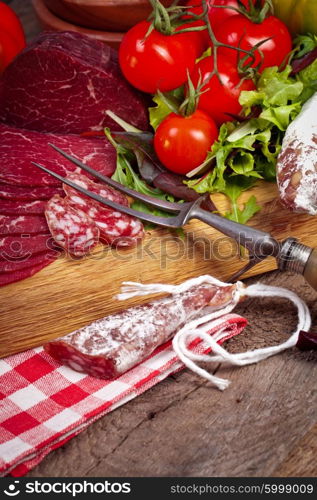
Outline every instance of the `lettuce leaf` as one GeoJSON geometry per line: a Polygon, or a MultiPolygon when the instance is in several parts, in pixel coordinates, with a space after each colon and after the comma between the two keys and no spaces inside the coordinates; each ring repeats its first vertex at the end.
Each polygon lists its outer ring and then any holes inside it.
{"type": "Polygon", "coordinates": [[[299,80],[303,83],[304,87],[303,91],[300,97],[302,103],[306,102],[317,90],[317,59],[306,68],[301,71],[297,76],[299,80]]]}
{"type": "Polygon", "coordinates": [[[285,131],[290,123],[299,113],[301,109],[301,98],[304,88],[304,83],[298,79],[291,77],[292,67],[288,65],[283,71],[279,71],[278,67],[271,67],[265,69],[259,78],[256,91],[242,91],[240,97],[239,102],[243,106],[246,117],[250,114],[252,109],[256,106],[262,108],[258,117],[276,126],[280,131],[285,131]]]}
{"type": "Polygon", "coordinates": [[[154,130],[156,130],[160,123],[172,112],[177,113],[180,106],[184,98],[184,90],[183,86],[182,86],[168,93],[163,93],[159,91],[152,99],[157,106],[149,107],[149,115],[150,123],[154,130]]]}

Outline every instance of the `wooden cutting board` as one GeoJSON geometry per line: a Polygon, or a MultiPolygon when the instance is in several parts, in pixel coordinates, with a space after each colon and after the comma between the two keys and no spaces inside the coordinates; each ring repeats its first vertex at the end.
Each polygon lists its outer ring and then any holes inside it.
{"type": "MultiPolygon", "coordinates": [[[[179,283],[189,278],[204,274],[210,274],[220,279],[226,280],[247,262],[239,256],[239,251],[235,243],[212,228],[198,221],[193,221],[185,227],[183,240],[170,231],[160,229],[147,231],[146,239],[137,248],[119,251],[100,245],[91,256],[80,260],[72,260],[62,256],[56,261],[31,278],[0,288],[0,358],[32,347],[41,345],[48,340],[64,335],[97,319],[126,307],[149,300],[136,298],[125,302],[119,302],[113,297],[119,292],[122,281],[179,283]]],[[[275,184],[263,183],[244,194],[242,201],[254,193],[259,203],[264,208],[251,220],[250,225],[271,233],[277,238],[282,240],[291,235],[300,239],[305,244],[316,247],[317,217],[293,214],[282,208],[277,199],[277,190],[275,184]]],[[[276,269],[275,259],[267,259],[245,275],[250,276],[276,269]]],[[[213,199],[220,210],[228,209],[225,197],[217,194],[213,199]]]]}

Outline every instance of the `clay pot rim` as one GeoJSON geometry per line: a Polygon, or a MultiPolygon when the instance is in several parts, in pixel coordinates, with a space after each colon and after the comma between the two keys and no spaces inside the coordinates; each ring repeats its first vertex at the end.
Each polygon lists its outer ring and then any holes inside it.
{"type": "Polygon", "coordinates": [[[35,11],[41,22],[48,25],[53,29],[57,31],[76,31],[80,33],[93,36],[98,39],[107,42],[111,41],[119,43],[124,35],[124,32],[115,32],[91,29],[83,27],[79,25],[73,24],[60,18],[51,12],[46,6],[44,0],[31,0],[35,11]]]}
{"type": "MultiPolygon", "coordinates": [[[[113,6],[117,7],[124,6],[131,6],[140,4],[141,5],[145,4],[145,0],[93,0],[93,1],[89,3],[89,7],[96,5],[97,6],[107,7],[108,6],[113,6]]],[[[65,3],[79,5],[87,5],[87,0],[63,0],[64,2],[65,3]]]]}

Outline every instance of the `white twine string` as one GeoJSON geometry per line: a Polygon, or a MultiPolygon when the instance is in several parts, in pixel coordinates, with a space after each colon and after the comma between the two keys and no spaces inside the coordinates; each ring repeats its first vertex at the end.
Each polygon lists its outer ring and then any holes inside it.
{"type": "Polygon", "coordinates": [[[119,300],[126,300],[132,298],[136,296],[143,296],[151,294],[160,293],[168,293],[172,294],[185,292],[192,287],[207,283],[215,285],[219,287],[226,287],[231,285],[227,283],[224,283],[213,277],[208,275],[204,275],[199,277],[188,280],[178,285],[160,284],[145,284],[133,282],[122,282],[121,293],[115,297],[119,300]]]}
{"type": "MultiPolygon", "coordinates": [[[[240,366],[256,363],[296,345],[300,330],[308,331],[311,326],[311,317],[307,305],[294,293],[284,288],[269,286],[258,283],[246,288],[238,281],[230,304],[223,308],[201,317],[190,322],[177,332],[173,340],[173,347],[175,352],[184,364],[195,373],[208,380],[220,390],[225,390],[229,386],[230,381],[216,376],[197,365],[197,362],[218,363],[240,366]],[[217,338],[206,333],[215,326],[218,318],[232,311],[243,296],[256,297],[279,297],[289,299],[298,309],[298,323],[295,330],[286,341],[278,345],[269,347],[252,350],[242,353],[231,354],[217,343],[217,338]],[[192,340],[198,337],[203,340],[205,344],[212,349],[213,355],[195,354],[188,347],[192,340]]],[[[131,297],[164,292],[173,294],[183,292],[196,285],[207,283],[222,287],[228,286],[228,283],[224,283],[210,276],[206,275],[186,281],[180,285],[151,284],[147,285],[130,282],[124,283],[123,293],[118,296],[119,300],[124,300],[131,297]]]]}

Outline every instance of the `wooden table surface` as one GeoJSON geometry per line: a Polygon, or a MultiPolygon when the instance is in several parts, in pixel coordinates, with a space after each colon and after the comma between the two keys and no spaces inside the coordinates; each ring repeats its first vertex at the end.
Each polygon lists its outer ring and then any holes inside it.
{"type": "MultiPolygon", "coordinates": [[[[316,382],[317,376],[316,352],[301,352],[295,348],[258,364],[238,369],[220,369],[221,373],[231,379],[232,383],[225,392],[217,391],[207,382],[187,370],[169,378],[124,406],[101,418],[78,436],[45,458],[28,476],[57,477],[83,476],[90,477],[136,476],[271,477],[316,476],[317,428],[316,404],[317,400],[316,382]]],[[[250,324],[245,333],[227,343],[229,350],[235,352],[279,342],[285,338],[285,330],[290,333],[296,324],[296,314],[292,306],[284,301],[251,299],[239,306],[237,312],[247,317],[250,324]]],[[[312,312],[314,323],[317,316],[316,293],[298,276],[273,272],[262,276],[261,282],[287,287],[295,291],[306,301],[312,312]]],[[[30,41],[41,29],[36,19],[29,0],[6,0],[20,16],[30,41]]]]}

